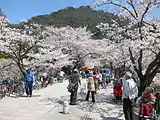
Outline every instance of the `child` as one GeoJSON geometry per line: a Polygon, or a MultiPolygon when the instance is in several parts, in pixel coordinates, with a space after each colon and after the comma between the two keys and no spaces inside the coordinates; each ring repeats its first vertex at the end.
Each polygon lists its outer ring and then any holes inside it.
{"type": "Polygon", "coordinates": [[[117,82],[115,84],[113,89],[114,95],[116,98],[116,100],[122,100],[122,81],[121,80],[117,80],[117,82]]]}

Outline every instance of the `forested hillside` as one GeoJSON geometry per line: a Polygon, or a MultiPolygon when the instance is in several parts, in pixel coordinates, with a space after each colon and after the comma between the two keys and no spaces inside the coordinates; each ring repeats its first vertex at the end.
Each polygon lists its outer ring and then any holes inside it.
{"type": "Polygon", "coordinates": [[[118,21],[123,25],[124,25],[128,22],[126,21],[122,21],[118,16],[113,14],[114,13],[110,13],[102,11],[97,11],[92,9],[88,6],[82,6],[78,8],[68,7],[64,9],[60,10],[56,12],[52,12],[51,14],[45,15],[41,15],[33,17],[32,18],[29,22],[30,23],[34,22],[43,25],[55,25],[56,27],[60,27],[68,25],[74,28],[82,26],[81,27],[87,26],[87,29],[94,33],[95,37],[97,38],[101,38],[103,37],[98,29],[96,29],[96,25],[99,23],[103,22],[104,23],[109,23],[111,24],[113,19],[114,20],[118,21]]]}

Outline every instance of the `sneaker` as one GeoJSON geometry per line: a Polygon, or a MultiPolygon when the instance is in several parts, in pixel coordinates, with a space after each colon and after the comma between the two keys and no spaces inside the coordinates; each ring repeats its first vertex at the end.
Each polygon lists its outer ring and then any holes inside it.
{"type": "Polygon", "coordinates": [[[69,105],[78,105],[75,103],[69,103],[69,105]]]}

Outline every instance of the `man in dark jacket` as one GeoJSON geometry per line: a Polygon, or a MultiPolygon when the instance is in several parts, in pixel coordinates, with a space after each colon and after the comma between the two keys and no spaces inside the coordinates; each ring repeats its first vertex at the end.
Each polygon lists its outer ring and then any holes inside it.
{"type": "Polygon", "coordinates": [[[69,75],[69,83],[74,85],[71,92],[70,99],[70,105],[76,105],[77,96],[78,86],[79,86],[78,83],[81,85],[80,77],[77,69],[74,69],[73,73],[70,77],[69,75]]]}

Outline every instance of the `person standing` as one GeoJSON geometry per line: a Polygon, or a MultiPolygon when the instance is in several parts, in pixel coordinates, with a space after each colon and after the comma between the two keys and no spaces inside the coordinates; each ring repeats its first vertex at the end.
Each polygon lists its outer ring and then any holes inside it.
{"type": "Polygon", "coordinates": [[[123,88],[122,99],[123,97],[123,110],[125,118],[125,120],[133,120],[133,104],[134,100],[138,95],[138,89],[136,84],[132,78],[131,79],[132,75],[130,72],[126,72],[124,79],[123,88]]]}
{"type": "Polygon", "coordinates": [[[59,70],[59,82],[62,83],[64,78],[65,73],[61,70],[60,72],[59,70]]]}
{"type": "Polygon", "coordinates": [[[116,99],[117,100],[122,100],[122,81],[120,79],[118,80],[117,81],[114,85],[113,92],[116,99]]]}
{"type": "Polygon", "coordinates": [[[92,98],[92,102],[95,102],[95,90],[96,92],[95,83],[93,77],[93,76],[92,72],[90,72],[88,77],[87,80],[87,88],[88,90],[87,95],[85,100],[88,101],[89,101],[90,94],[91,92],[92,98]]]}
{"type": "Polygon", "coordinates": [[[77,69],[75,69],[74,68],[73,73],[70,77],[69,75],[69,86],[73,88],[69,88],[73,90],[69,91],[71,92],[70,99],[70,103],[68,104],[72,105],[76,105],[77,103],[76,102],[77,98],[77,94],[78,88],[79,87],[78,82],[81,86],[80,76],[77,69]]]}
{"type": "Polygon", "coordinates": [[[93,77],[95,85],[95,94],[97,94],[98,86],[99,75],[96,73],[96,71],[93,72],[93,77]]]}
{"type": "Polygon", "coordinates": [[[83,79],[87,78],[86,77],[86,75],[85,71],[82,71],[81,74],[83,79]]]}
{"type": "Polygon", "coordinates": [[[34,73],[32,72],[28,69],[27,68],[24,79],[26,93],[27,97],[29,97],[27,96],[32,97],[32,94],[33,82],[35,82],[35,80],[34,73]]]}
{"type": "Polygon", "coordinates": [[[102,83],[102,75],[100,71],[98,71],[99,80],[98,81],[98,90],[100,90],[100,86],[102,83]]]}

